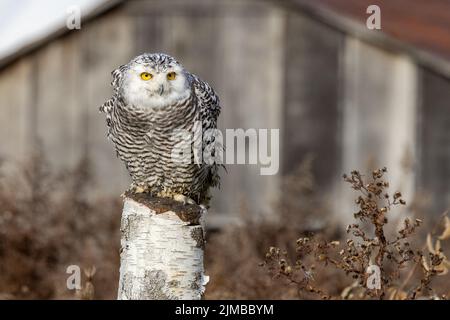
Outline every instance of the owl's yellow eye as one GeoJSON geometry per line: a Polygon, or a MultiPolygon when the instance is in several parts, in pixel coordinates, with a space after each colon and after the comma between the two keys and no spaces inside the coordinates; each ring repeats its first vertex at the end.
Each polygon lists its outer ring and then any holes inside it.
{"type": "Polygon", "coordinates": [[[167,79],[170,80],[175,80],[176,76],[176,73],[174,72],[169,72],[167,75],[167,79]]]}
{"type": "Polygon", "coordinates": [[[153,77],[152,74],[151,74],[147,72],[142,72],[140,75],[141,79],[145,81],[147,81],[151,79],[153,77]]]}

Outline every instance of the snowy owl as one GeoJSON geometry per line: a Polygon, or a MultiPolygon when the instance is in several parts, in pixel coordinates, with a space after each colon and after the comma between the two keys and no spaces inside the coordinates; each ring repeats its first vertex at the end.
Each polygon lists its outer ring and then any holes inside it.
{"type": "MultiPolygon", "coordinates": [[[[113,96],[100,107],[100,111],[105,113],[109,139],[114,143],[117,155],[124,163],[132,179],[129,191],[137,193],[145,192],[157,197],[169,197],[185,203],[208,203],[208,188],[219,185],[218,164],[214,162],[195,161],[195,150],[189,156],[188,161],[179,161],[174,158],[174,149],[186,135],[178,139],[176,132],[192,132],[192,137],[196,137],[195,131],[202,133],[200,153],[210,148],[214,157],[215,134],[204,134],[217,128],[217,121],[220,111],[219,99],[210,85],[189,72],[170,55],[159,53],[145,53],[112,71],[113,96]]],[[[195,144],[196,138],[183,142],[190,147],[195,144]]]]}

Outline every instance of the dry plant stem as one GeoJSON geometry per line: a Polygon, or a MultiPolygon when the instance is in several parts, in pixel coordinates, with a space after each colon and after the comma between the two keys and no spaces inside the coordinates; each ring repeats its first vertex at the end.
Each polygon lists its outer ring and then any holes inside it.
{"type": "Polygon", "coordinates": [[[121,226],[121,260],[118,299],[146,300],[165,299],[201,299],[203,294],[207,278],[204,274],[203,258],[204,254],[204,230],[203,219],[206,212],[204,208],[196,205],[182,205],[172,200],[152,197],[127,195],[124,201],[121,226]]]}
{"type": "MultiPolygon", "coordinates": [[[[383,263],[386,251],[387,243],[386,238],[384,232],[383,225],[379,224],[377,224],[374,220],[373,223],[375,226],[375,235],[377,238],[379,242],[379,250],[375,260],[376,265],[378,266],[381,272],[382,274],[383,272],[383,263]]],[[[383,299],[384,295],[384,285],[382,280],[381,285],[381,289],[375,291],[380,299],[383,299]]]]}
{"type": "Polygon", "coordinates": [[[312,276],[317,268],[316,263],[320,263],[324,268],[330,265],[344,272],[346,276],[351,277],[353,284],[345,288],[341,293],[341,298],[372,298],[383,299],[387,297],[396,297],[396,291],[404,295],[402,290],[414,273],[414,268],[398,290],[397,282],[401,276],[401,272],[410,262],[420,266],[423,272],[420,282],[405,298],[414,299],[421,297],[435,297],[434,290],[431,286],[431,280],[436,276],[446,271],[445,267],[448,263],[445,256],[441,252],[439,243],[436,244],[436,249],[430,249],[429,258],[425,258],[423,250],[414,250],[409,241],[423,221],[419,219],[411,220],[407,216],[403,222],[404,226],[388,239],[386,235],[385,227],[388,223],[389,212],[395,207],[406,204],[398,190],[391,195],[387,191],[389,184],[384,177],[388,169],[382,168],[372,172],[371,178],[366,179],[361,173],[355,170],[349,175],[344,175],[344,180],[349,183],[352,189],[356,190],[359,194],[356,199],[357,211],[353,216],[358,223],[350,224],[345,232],[353,237],[348,238],[342,243],[338,241],[328,241],[314,236],[297,239],[295,263],[291,263],[287,252],[272,246],[266,255],[265,264],[273,275],[286,277],[291,283],[296,284],[299,292],[320,294],[323,298],[327,298],[323,291],[317,287],[317,283],[312,276]]]}
{"type": "MultiPolygon", "coordinates": [[[[385,215],[386,212],[391,209],[392,204],[387,196],[387,206],[380,209],[376,203],[382,199],[381,195],[384,187],[389,186],[380,180],[386,170],[387,169],[381,169],[379,170],[375,170],[372,174],[372,182],[368,184],[363,183],[363,177],[358,171],[352,171],[351,178],[343,177],[346,181],[352,184],[353,189],[358,190],[362,193],[365,199],[361,198],[357,204],[363,203],[368,205],[366,206],[361,206],[361,217],[365,216],[370,217],[371,222],[375,229],[374,231],[376,238],[378,241],[378,252],[375,258],[375,262],[383,275],[383,264],[388,244],[384,233],[385,215]]],[[[375,291],[377,297],[383,299],[385,290],[384,285],[384,281],[381,281],[381,288],[375,291]]],[[[365,234],[361,231],[357,229],[358,234],[363,240],[367,241],[365,234]]],[[[365,278],[366,281],[367,276],[365,278]]]]}
{"type": "MultiPolygon", "coordinates": [[[[404,289],[408,284],[412,278],[417,268],[420,263],[421,262],[417,261],[416,262],[409,272],[407,276],[399,288],[398,291],[403,291],[404,289]]],[[[435,224],[432,229],[431,234],[435,234],[439,225],[447,214],[448,214],[448,211],[447,211],[443,213],[440,218],[435,224]]],[[[426,249],[427,245],[426,242],[421,249],[421,251],[424,251],[426,249]]]]}

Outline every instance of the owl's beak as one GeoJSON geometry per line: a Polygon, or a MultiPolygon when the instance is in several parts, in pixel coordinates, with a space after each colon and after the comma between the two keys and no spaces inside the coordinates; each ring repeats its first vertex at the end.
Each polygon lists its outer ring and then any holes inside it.
{"type": "Polygon", "coordinates": [[[158,91],[159,95],[163,95],[164,91],[164,85],[161,84],[159,87],[159,90],[158,91]]]}

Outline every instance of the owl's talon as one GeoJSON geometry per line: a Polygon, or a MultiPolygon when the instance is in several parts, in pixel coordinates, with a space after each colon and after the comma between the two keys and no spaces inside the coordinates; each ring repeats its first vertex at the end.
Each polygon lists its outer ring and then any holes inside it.
{"type": "Polygon", "coordinates": [[[143,193],[147,190],[145,188],[140,186],[136,186],[134,189],[134,193],[143,193]]]}
{"type": "Polygon", "coordinates": [[[184,204],[196,204],[196,202],[192,199],[188,197],[181,194],[176,194],[172,196],[175,201],[182,202],[184,204]]]}
{"type": "Polygon", "coordinates": [[[147,192],[148,190],[148,188],[144,186],[136,185],[132,185],[125,191],[124,195],[128,193],[138,194],[147,192]]]}

